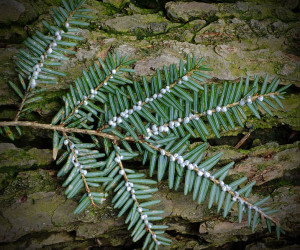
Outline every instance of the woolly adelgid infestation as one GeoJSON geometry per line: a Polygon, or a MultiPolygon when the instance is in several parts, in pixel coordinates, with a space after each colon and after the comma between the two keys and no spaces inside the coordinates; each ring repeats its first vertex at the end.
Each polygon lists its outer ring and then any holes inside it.
{"type": "Polygon", "coordinates": [[[203,61],[189,55],[177,66],[172,64],[157,71],[150,81],[144,77],[139,81],[132,81],[129,75],[135,71],[130,67],[134,61],[121,56],[117,53],[113,55],[109,53],[105,60],[100,59],[71,84],[69,90],[63,97],[64,104],[53,119],[51,124],[43,124],[18,120],[31,110],[26,105],[40,100],[39,93],[46,90],[41,84],[56,83],[55,75],[65,76],[65,74],[53,68],[61,65],[63,60],[67,60],[66,55],[76,53],[68,48],[77,45],[74,41],[83,39],[76,35],[76,26],[88,26],[84,19],[92,18],[84,13],[90,11],[81,6],[85,1],[63,0],[63,7],[53,10],[54,25],[42,22],[49,32],[46,36],[37,30],[35,35],[25,41],[26,49],[19,51],[16,62],[20,81],[19,85],[11,82],[10,85],[22,100],[14,121],[0,122],[1,132],[14,139],[11,127],[15,127],[20,134],[20,126],[26,126],[53,130],[53,158],[60,167],[58,177],[65,177],[64,187],[67,198],[74,198],[80,201],[74,213],[79,214],[90,206],[95,207],[104,202],[109,194],[115,209],[119,210],[118,216],[126,215],[125,221],[131,234],[133,241],[143,240],[143,249],[152,249],[162,245],[171,245],[171,241],[163,235],[167,227],[160,216],[164,211],[150,209],[160,200],[153,200],[152,196],[158,189],[154,186],[157,182],[140,173],[126,167],[126,161],[142,155],[142,164],[149,164],[149,176],[161,181],[166,177],[170,189],[177,189],[183,184],[185,195],[192,192],[192,199],[199,204],[208,199],[208,208],[216,204],[217,210],[227,216],[232,207],[236,204],[238,211],[238,221],[241,222],[243,215],[247,217],[249,226],[254,230],[258,223],[265,222],[269,230],[275,225],[278,238],[282,230],[278,222],[270,216],[277,211],[261,206],[267,201],[268,196],[252,204],[247,198],[251,192],[254,182],[245,184],[246,176],[227,184],[225,179],[234,162],[213,170],[223,154],[219,153],[209,158],[203,158],[207,146],[206,139],[211,132],[220,138],[220,131],[233,129],[237,126],[243,126],[247,118],[245,110],[249,110],[259,119],[260,109],[272,116],[270,108],[277,109],[277,105],[281,107],[284,91],[290,86],[278,87],[280,81],[276,78],[269,82],[267,76],[260,85],[258,76],[251,82],[248,76],[238,83],[206,84],[206,79],[211,77],[206,73],[211,70],[203,61]],[[203,142],[194,148],[190,148],[190,139],[200,137],[203,142]]]}

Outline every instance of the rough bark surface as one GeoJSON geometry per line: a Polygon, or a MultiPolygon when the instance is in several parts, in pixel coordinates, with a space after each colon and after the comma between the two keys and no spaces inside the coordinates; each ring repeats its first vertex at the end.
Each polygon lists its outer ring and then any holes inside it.
{"type": "MultiPolygon", "coordinates": [[[[159,182],[159,192],[155,195],[162,201],[157,208],[165,210],[164,222],[170,226],[166,234],[173,240],[172,249],[299,249],[300,208],[299,203],[299,164],[300,160],[299,137],[300,124],[299,101],[300,96],[299,61],[299,0],[231,1],[208,1],[203,2],[181,1],[149,1],[109,0],[102,1],[88,0],[86,4],[95,17],[89,28],[79,31],[85,38],[78,49],[78,53],[62,66],[69,75],[47,91],[40,103],[32,107],[34,111],[28,119],[47,123],[61,106],[60,97],[74,79],[98,57],[104,58],[108,51],[118,51],[122,54],[138,60],[134,67],[138,76],[151,75],[165,64],[176,63],[188,53],[203,57],[215,69],[212,73],[215,83],[224,80],[235,80],[246,74],[264,76],[267,72],[271,78],[278,76],[283,84],[294,83],[283,102],[285,110],[274,111],[274,117],[263,115],[260,121],[251,116],[244,127],[223,134],[221,139],[209,137],[210,153],[223,150],[222,164],[233,160],[237,163],[230,173],[229,180],[244,176],[257,181],[252,199],[256,199],[262,195],[271,194],[269,205],[281,211],[276,215],[286,232],[279,241],[275,239],[275,234],[269,234],[264,226],[259,226],[254,234],[248,229],[245,222],[237,223],[237,211],[233,210],[229,219],[224,220],[215,208],[208,210],[206,203],[199,205],[193,203],[190,195],[184,196],[182,190],[177,191],[169,190],[166,181],[159,182]],[[239,150],[233,150],[236,144],[248,130],[249,125],[254,126],[251,136],[239,150]]],[[[24,135],[11,142],[0,136],[0,249],[79,249],[91,247],[98,249],[139,249],[141,244],[133,244],[126,228],[123,217],[117,218],[109,199],[97,210],[89,209],[78,216],[72,214],[78,202],[66,199],[61,184],[63,180],[56,177],[58,168],[52,160],[51,143],[51,132],[27,128],[22,128],[24,135]]],[[[61,2],[56,0],[39,1],[27,0],[0,1],[0,120],[13,120],[19,101],[8,86],[8,80],[16,79],[13,60],[23,40],[37,28],[41,28],[41,18],[50,19],[48,10],[61,2]]],[[[146,172],[147,166],[137,166],[136,162],[132,162],[132,167],[146,172]]]]}

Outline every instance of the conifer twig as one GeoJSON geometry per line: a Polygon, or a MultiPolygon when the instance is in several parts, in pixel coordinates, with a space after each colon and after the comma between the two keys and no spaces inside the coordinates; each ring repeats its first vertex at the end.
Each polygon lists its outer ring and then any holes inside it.
{"type": "MultiPolygon", "coordinates": [[[[90,200],[93,207],[96,207],[96,205],[91,194],[91,192],[87,182],[84,174],[81,170],[82,170],[80,166],[78,167],[80,172],[81,178],[84,184],[85,188],[86,191],[88,195],[90,200]]],[[[75,160],[75,162],[79,163],[77,156],[75,152],[74,148],[71,148],[72,153],[75,160]]],[[[66,133],[67,132],[63,132],[63,135],[65,139],[69,141],[68,137],[66,133]]]]}
{"type": "MultiPolygon", "coordinates": [[[[170,152],[158,147],[156,147],[150,143],[143,140],[139,140],[139,143],[143,143],[155,150],[161,153],[163,152],[163,155],[165,155],[169,157],[169,158],[174,157],[174,154],[170,153],[170,152]]],[[[256,207],[256,206],[250,202],[244,197],[237,196],[235,192],[230,190],[226,189],[226,192],[231,193],[229,194],[233,197],[238,197],[238,199],[243,200],[241,201],[249,207],[254,208],[256,207]]],[[[264,213],[262,210],[258,209],[257,211],[263,219],[264,218],[268,219],[271,221],[277,226],[280,227],[280,223],[274,219],[270,216],[264,213]]],[[[225,186],[227,185],[225,184],[220,184],[222,183],[218,180],[214,178],[209,178],[214,175],[211,175],[210,173],[210,177],[206,177],[208,178],[215,184],[222,188],[225,186]]],[[[191,170],[196,171],[194,172],[198,173],[198,171],[202,171],[200,169],[194,166],[191,170]]],[[[205,171],[205,172],[209,173],[206,171],[205,171]]]]}
{"type": "MultiPolygon", "coordinates": [[[[120,174],[123,176],[125,183],[130,183],[125,170],[123,166],[122,159],[121,161],[120,155],[116,154],[119,159],[118,166],[119,164],[120,170],[120,174]]],[[[144,216],[141,208],[139,202],[135,196],[134,192],[135,193],[133,188],[130,188],[132,189],[128,191],[131,191],[133,198],[134,201],[136,205],[137,210],[141,217],[144,216]]],[[[159,243],[157,239],[156,240],[156,235],[154,231],[150,228],[149,223],[144,222],[145,226],[146,231],[147,231],[151,234],[153,239],[156,243],[157,244],[159,243]]],[[[113,143],[116,145],[116,144],[114,141],[113,143]]]]}
{"type": "MultiPolygon", "coordinates": [[[[93,93],[91,93],[83,99],[69,114],[61,123],[61,126],[64,126],[66,124],[66,120],[72,116],[73,114],[74,116],[75,110],[76,110],[80,107],[86,102],[93,97],[93,93]]],[[[92,91],[97,92],[102,86],[108,84],[106,83],[114,74],[115,73],[110,73],[112,74],[107,75],[104,80],[102,80],[98,86],[92,91]]],[[[116,72],[122,66],[120,66],[113,70],[116,72]]]]}
{"type": "MultiPolygon", "coordinates": [[[[32,84],[31,86],[30,82],[29,82],[19,107],[14,119],[14,121],[18,121],[20,115],[22,111],[26,101],[27,97],[32,89],[32,84]]],[[[71,11],[66,19],[61,25],[61,27],[63,27],[67,24],[69,25],[68,23],[74,14],[79,8],[80,10],[81,5],[78,6],[78,7],[71,11]]],[[[52,49],[51,44],[50,42],[49,45],[44,49],[44,53],[41,55],[41,59],[40,60],[37,64],[38,65],[44,62],[44,58],[46,58],[47,52],[50,49],[52,49]]],[[[30,81],[33,77],[33,72],[29,78],[30,81]]]]}
{"type": "MultiPolygon", "coordinates": [[[[187,73],[181,78],[180,78],[169,85],[165,87],[169,90],[167,91],[169,91],[175,86],[181,82],[186,77],[188,77],[195,71],[200,67],[200,65],[196,65],[194,69],[191,70],[187,73]]],[[[101,131],[106,128],[109,127],[109,124],[104,124],[103,126],[98,129],[97,130],[97,131],[101,131]]],[[[142,100],[139,106],[140,107],[142,107],[147,104],[147,101],[142,102],[142,100]]],[[[155,94],[149,99],[156,99],[156,96],[155,98],[153,97],[158,95],[156,94],[155,94]]],[[[159,94],[160,94],[164,95],[160,92],[159,94]]],[[[117,117],[120,118],[121,118],[121,116],[117,117]]],[[[165,92],[167,92],[166,90],[165,92]]]]}
{"type": "MultiPolygon", "coordinates": [[[[240,105],[240,101],[238,101],[224,106],[221,108],[222,107],[218,107],[214,109],[208,110],[211,112],[210,114],[222,111],[223,112],[227,112],[227,109],[230,108],[240,105]],[[216,110],[219,108],[221,110],[216,110]]],[[[276,96],[280,94],[279,92],[272,92],[274,93],[270,93],[261,95],[255,95],[249,99],[252,102],[259,98],[264,97],[276,96]]],[[[200,113],[197,113],[192,115],[189,119],[189,120],[194,119],[198,119],[198,118],[206,116],[208,112],[204,112],[200,113]]],[[[159,127],[168,127],[170,123],[170,122],[174,123],[178,123],[178,124],[186,122],[184,120],[184,119],[179,118],[179,119],[171,121],[162,125],[159,127]]],[[[152,133],[154,131],[152,130],[148,131],[152,133]]]]}

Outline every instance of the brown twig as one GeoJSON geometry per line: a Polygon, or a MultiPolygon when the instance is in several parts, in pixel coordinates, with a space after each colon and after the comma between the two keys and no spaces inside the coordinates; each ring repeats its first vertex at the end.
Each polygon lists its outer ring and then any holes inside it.
{"type": "MultiPolygon", "coordinates": [[[[121,138],[117,137],[117,136],[102,132],[99,132],[95,130],[90,130],[74,128],[69,128],[63,127],[59,125],[43,124],[34,122],[24,121],[3,121],[1,122],[0,123],[0,127],[7,126],[19,126],[36,128],[48,130],[55,130],[67,133],[77,133],[81,134],[94,135],[98,136],[112,140],[118,140],[116,141],[122,140],[121,138]]],[[[130,141],[134,141],[134,137],[125,137],[124,140],[130,141]]]]}
{"type": "Polygon", "coordinates": [[[23,108],[29,92],[30,86],[29,84],[29,89],[28,87],[24,95],[19,107],[15,117],[14,120],[14,121],[18,121],[20,114],[23,108]]]}
{"type": "Polygon", "coordinates": [[[235,148],[235,150],[239,149],[250,136],[252,131],[252,128],[250,128],[247,134],[238,142],[234,148],[235,148]]]}

